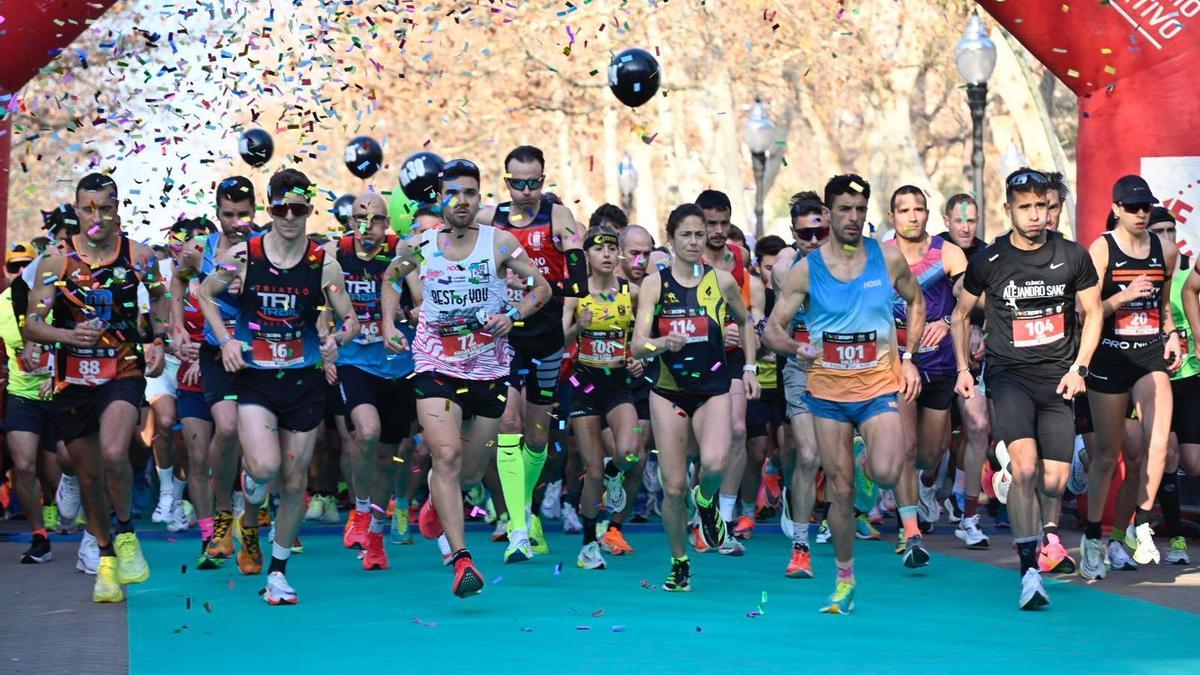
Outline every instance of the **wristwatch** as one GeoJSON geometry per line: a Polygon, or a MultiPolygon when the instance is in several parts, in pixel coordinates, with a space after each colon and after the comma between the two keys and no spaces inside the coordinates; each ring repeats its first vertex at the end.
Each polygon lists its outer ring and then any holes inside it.
{"type": "Polygon", "coordinates": [[[1075,364],[1070,367],[1069,371],[1077,375],[1082,378],[1086,378],[1090,372],[1088,367],[1083,364],[1075,364]]]}

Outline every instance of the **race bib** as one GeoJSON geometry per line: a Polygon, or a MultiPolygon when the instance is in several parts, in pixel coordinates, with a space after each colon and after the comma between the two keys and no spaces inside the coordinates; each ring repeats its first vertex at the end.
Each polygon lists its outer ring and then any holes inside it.
{"type": "Polygon", "coordinates": [[[364,320],[360,325],[360,333],[354,338],[353,342],[357,344],[367,345],[377,343],[383,340],[380,322],[375,320],[364,320]]]}
{"type": "Polygon", "coordinates": [[[612,363],[623,362],[626,357],[626,337],[622,331],[591,331],[583,333],[579,340],[579,359],[586,362],[612,363]]]}
{"type": "Polygon", "coordinates": [[[806,327],[804,326],[798,326],[794,329],[793,338],[796,342],[803,343],[811,343],[811,336],[806,327]]]}
{"type": "Polygon", "coordinates": [[[252,361],[255,365],[266,368],[286,368],[303,364],[305,360],[303,340],[299,338],[288,340],[273,341],[257,338],[252,341],[251,354],[252,361]]]}
{"type": "Polygon", "coordinates": [[[447,359],[457,361],[475,358],[493,350],[495,338],[491,335],[478,330],[447,335],[443,335],[439,338],[441,343],[443,356],[447,359]]]}
{"type": "Polygon", "coordinates": [[[822,365],[831,368],[846,370],[856,370],[874,367],[878,364],[877,355],[877,337],[875,331],[863,333],[824,333],[822,338],[823,354],[822,365]]]}
{"type": "Polygon", "coordinates": [[[1013,343],[1015,347],[1024,348],[1042,346],[1054,343],[1065,338],[1065,317],[1061,305],[1056,307],[1043,310],[1033,310],[1019,311],[1015,313],[1012,326],[1013,343]]]}
{"type": "Polygon", "coordinates": [[[700,313],[695,315],[675,316],[671,317],[663,316],[659,317],[658,324],[659,334],[664,336],[673,333],[678,333],[687,336],[686,343],[690,344],[707,342],[709,338],[709,322],[706,314],[700,313]]]}
{"type": "Polygon", "coordinates": [[[1115,312],[1115,334],[1124,337],[1141,337],[1158,335],[1160,329],[1160,313],[1158,308],[1129,309],[1121,308],[1115,312]]]}
{"type": "Polygon", "coordinates": [[[102,385],[115,379],[117,371],[116,349],[94,349],[87,353],[76,353],[68,352],[65,361],[64,381],[69,384],[92,387],[102,385]]]}

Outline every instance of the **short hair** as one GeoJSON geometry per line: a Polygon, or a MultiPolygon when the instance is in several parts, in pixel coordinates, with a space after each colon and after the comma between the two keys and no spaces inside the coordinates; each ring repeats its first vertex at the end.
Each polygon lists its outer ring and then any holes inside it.
{"type": "Polygon", "coordinates": [[[731,225],[727,238],[727,239],[744,244],[747,242],[745,233],[736,225],[731,225]]]}
{"type": "Polygon", "coordinates": [[[526,145],[522,145],[514,148],[507,154],[504,160],[504,166],[506,170],[511,161],[516,161],[525,163],[530,162],[536,162],[541,166],[544,172],[545,166],[545,159],[543,151],[535,146],[526,145]]]}
{"type": "Polygon", "coordinates": [[[629,218],[622,209],[610,203],[604,203],[595,210],[589,218],[589,227],[595,227],[606,222],[610,223],[616,227],[620,231],[629,225],[629,218]]]}
{"type": "Polygon", "coordinates": [[[626,248],[629,239],[638,233],[644,233],[650,241],[650,248],[655,249],[655,243],[654,238],[646,228],[636,224],[631,224],[621,230],[619,234],[619,244],[622,249],[626,248]]]}
{"type": "Polygon", "coordinates": [[[705,189],[697,197],[695,203],[701,210],[732,211],[732,205],[728,195],[720,191],[709,189],[705,189]]]}
{"type": "Polygon", "coordinates": [[[969,204],[977,207],[976,199],[970,193],[957,193],[949,198],[945,206],[945,216],[951,216],[955,210],[964,204],[969,204]]]}
{"type": "Polygon", "coordinates": [[[1066,184],[1064,175],[1060,172],[1055,171],[1053,172],[1043,172],[1047,179],[1050,189],[1057,191],[1061,202],[1065,203],[1070,195],[1070,191],[1066,184]]]}
{"type": "Polygon", "coordinates": [[[703,222],[704,218],[703,210],[699,205],[692,203],[686,203],[678,206],[672,210],[668,217],[666,228],[668,237],[673,237],[679,226],[685,218],[694,216],[700,218],[703,222]]]}
{"type": "Polygon", "coordinates": [[[182,218],[178,220],[171,226],[170,231],[171,235],[184,235],[189,238],[210,234],[215,231],[215,225],[206,217],[201,216],[196,218],[182,218]]]}
{"type": "Polygon", "coordinates": [[[754,253],[756,259],[761,260],[764,256],[778,255],[787,245],[784,239],[777,235],[766,235],[756,243],[754,253]]]}
{"type": "Polygon", "coordinates": [[[86,175],[78,181],[75,192],[77,200],[79,191],[99,192],[105,190],[111,190],[113,194],[113,198],[117,200],[119,193],[116,182],[108,175],[96,172],[93,172],[86,175]]]}
{"type": "Polygon", "coordinates": [[[268,184],[268,199],[273,203],[284,198],[289,193],[295,193],[301,195],[307,200],[311,199],[313,185],[309,178],[301,171],[291,168],[287,168],[279,171],[272,175],[268,184]]]}
{"type": "Polygon", "coordinates": [[[440,218],[440,212],[436,210],[433,205],[419,205],[413,214],[413,220],[423,216],[431,216],[440,218]]]}
{"type": "Polygon", "coordinates": [[[905,194],[915,195],[920,197],[923,205],[928,206],[928,201],[923,190],[917,186],[906,184],[896,189],[892,194],[890,201],[890,210],[894,212],[895,208],[895,203],[898,197],[905,194]]]}
{"type": "Polygon", "coordinates": [[[824,190],[824,202],[827,207],[832,209],[834,200],[837,196],[845,194],[860,194],[869,200],[871,193],[870,184],[859,175],[853,173],[833,176],[826,184],[824,190]]]}
{"type": "Polygon", "coordinates": [[[48,212],[42,212],[43,224],[43,229],[53,234],[65,228],[69,235],[77,234],[80,230],[79,220],[73,204],[65,203],[48,212]]]}
{"type": "Polygon", "coordinates": [[[543,192],[542,195],[543,198],[553,204],[558,205],[563,205],[562,199],[554,192],[543,192]]]}
{"type": "Polygon", "coordinates": [[[255,192],[253,183],[244,176],[237,175],[226,178],[219,183],[216,192],[215,204],[219,207],[221,200],[232,202],[240,202],[248,200],[253,204],[255,203],[255,192]]]}
{"type": "Polygon", "coordinates": [[[789,212],[791,218],[795,218],[809,215],[822,213],[824,206],[819,195],[814,191],[804,191],[793,194],[789,201],[789,212]]]}
{"type": "Polygon", "coordinates": [[[446,182],[453,179],[466,177],[470,177],[475,179],[477,183],[481,183],[481,176],[479,168],[474,162],[464,159],[453,159],[442,165],[440,172],[440,178],[443,189],[446,182]]]}
{"type": "Polygon", "coordinates": [[[1005,180],[1005,197],[1007,203],[1011,203],[1014,195],[1018,193],[1024,193],[1044,194],[1051,189],[1050,181],[1043,172],[1027,167],[1021,167],[1007,176],[1005,180]],[[1040,177],[1042,180],[1027,180],[1017,184],[1012,183],[1013,179],[1023,174],[1029,174],[1034,177],[1040,177]]]}

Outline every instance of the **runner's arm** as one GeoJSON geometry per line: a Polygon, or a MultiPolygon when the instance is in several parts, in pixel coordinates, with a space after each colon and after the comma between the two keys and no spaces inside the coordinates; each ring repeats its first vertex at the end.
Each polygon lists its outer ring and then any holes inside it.
{"type": "Polygon", "coordinates": [[[340,331],[332,334],[334,340],[339,347],[344,345],[358,335],[360,328],[358,317],[346,292],[344,278],[340,264],[335,257],[326,256],[324,265],[322,269],[322,285],[329,308],[333,316],[341,317],[342,326],[340,331]]]}
{"type": "Polygon", "coordinates": [[[1100,285],[1096,284],[1086,289],[1078,292],[1079,306],[1084,316],[1084,320],[1076,364],[1089,365],[1100,339],[1103,325],[1104,312],[1100,297],[1100,285]]]}
{"type": "Polygon", "coordinates": [[[169,299],[169,321],[171,338],[168,342],[172,352],[177,353],[182,346],[191,341],[184,325],[184,305],[187,294],[188,280],[185,276],[185,271],[177,266],[175,273],[172,277],[170,284],[169,299]]]}
{"type": "Polygon", "coordinates": [[[576,312],[579,302],[578,298],[570,297],[564,298],[563,317],[564,343],[568,345],[576,340],[582,328],[576,317],[576,312]]]}
{"type": "Polygon", "coordinates": [[[745,356],[747,367],[756,364],[758,344],[755,318],[752,313],[752,309],[746,306],[742,299],[741,290],[733,276],[729,273],[722,270],[717,270],[718,279],[727,307],[739,325],[740,331],[741,346],[745,356]]]}
{"type": "Polygon", "coordinates": [[[246,268],[247,247],[246,243],[239,243],[229,248],[219,260],[212,273],[207,276],[196,292],[201,312],[221,347],[233,337],[226,328],[214,298],[229,288],[233,281],[243,276],[246,268]]]}
{"type": "Polygon", "coordinates": [[[497,231],[495,241],[498,248],[496,257],[501,260],[500,266],[512,271],[518,278],[524,279],[527,290],[521,302],[508,313],[515,324],[527,318],[544,305],[551,295],[550,285],[542,275],[512,234],[502,231],[497,231]],[[501,256],[498,251],[511,252],[501,256]]]}
{"type": "Polygon", "coordinates": [[[654,320],[654,306],[658,303],[661,284],[658,272],[644,278],[643,283],[644,288],[640,293],[634,321],[631,352],[634,358],[644,358],[657,357],[665,347],[664,337],[654,338],[650,337],[654,320]]]}
{"type": "Polygon", "coordinates": [[[952,312],[951,331],[954,353],[959,373],[970,370],[970,315],[979,297],[962,287],[958,296],[958,300],[952,312]]]}
{"type": "Polygon", "coordinates": [[[60,342],[69,343],[73,331],[52,326],[45,320],[53,307],[58,282],[66,283],[47,270],[65,270],[65,260],[57,251],[48,254],[39,267],[39,278],[31,286],[29,294],[24,336],[27,341],[50,345],[60,342]]]}
{"type": "Polygon", "coordinates": [[[561,283],[561,287],[556,283],[555,294],[570,297],[582,298],[588,296],[588,274],[587,261],[583,249],[583,240],[584,228],[577,223],[568,207],[561,205],[554,205],[552,212],[552,224],[556,245],[566,258],[567,276],[561,283]]]}
{"type": "Polygon", "coordinates": [[[778,293],[772,313],[768,318],[763,338],[765,344],[775,352],[787,356],[798,356],[801,344],[791,336],[790,325],[799,310],[804,306],[807,299],[809,283],[808,264],[805,259],[788,270],[784,283],[778,293]]]}
{"type": "Polygon", "coordinates": [[[1200,300],[1200,258],[1187,277],[1181,296],[1181,301],[1189,327],[1189,331],[1193,345],[1193,350],[1200,350],[1200,300]]]}
{"type": "Polygon", "coordinates": [[[907,333],[908,343],[905,347],[910,354],[918,353],[926,322],[926,312],[923,292],[902,253],[896,247],[882,247],[895,290],[907,303],[907,333]]]}
{"type": "MultiPolygon", "coordinates": [[[[1177,329],[1174,318],[1174,313],[1168,309],[1171,305],[1171,288],[1174,276],[1168,273],[1166,282],[1162,284],[1159,302],[1159,306],[1165,310],[1161,312],[1161,330],[1168,336],[1177,329]]],[[[1177,269],[1179,251],[1173,243],[1160,239],[1164,256],[1166,270],[1173,270],[1177,269]]]]}

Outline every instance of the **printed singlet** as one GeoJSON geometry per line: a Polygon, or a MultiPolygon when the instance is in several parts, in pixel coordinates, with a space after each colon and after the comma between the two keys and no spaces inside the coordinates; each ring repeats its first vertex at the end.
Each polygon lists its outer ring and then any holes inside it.
{"type": "Polygon", "coordinates": [[[585,311],[591,312],[591,321],[582,328],[578,341],[578,361],[582,364],[599,368],[624,368],[633,320],[632,298],[627,280],[618,280],[619,288],[612,295],[591,293],[579,301],[576,312],[577,319],[585,311]]]}
{"type": "MultiPolygon", "coordinates": [[[[953,312],[956,304],[954,293],[954,283],[946,273],[943,264],[943,248],[944,240],[938,237],[930,237],[928,250],[922,259],[908,266],[920,285],[925,301],[927,322],[942,321],[953,312]]],[[[936,346],[919,348],[920,359],[917,365],[920,372],[938,375],[953,374],[957,373],[957,364],[953,353],[952,336],[948,333],[936,346]]],[[[895,294],[893,310],[896,326],[898,350],[902,353],[907,349],[907,301],[895,294]]],[[[890,245],[897,246],[892,239],[890,245]]]]}
{"type": "Polygon", "coordinates": [[[317,323],[325,298],[321,283],[326,252],[314,242],[309,241],[304,255],[296,265],[288,269],[281,269],[270,263],[265,251],[265,237],[257,237],[247,242],[247,255],[244,283],[239,297],[239,312],[234,336],[249,350],[244,357],[250,367],[260,369],[295,369],[313,366],[321,360],[317,323]]]}
{"type": "Polygon", "coordinates": [[[730,376],[726,368],[722,329],[727,311],[715,269],[705,266],[697,285],[691,288],[680,284],[669,267],[660,271],[661,289],[651,335],[656,338],[676,332],[687,336],[686,345],[679,351],[658,350],[660,365],[655,387],[666,390],[700,394],[718,395],[729,391],[730,376]]]}
{"type": "MultiPolygon", "coordinates": [[[[566,255],[556,245],[552,219],[554,203],[543,197],[536,214],[512,213],[512,202],[500,204],[495,209],[492,225],[513,234],[532,262],[552,287],[566,280],[568,276],[566,255]]],[[[515,326],[511,335],[523,337],[534,337],[561,330],[563,303],[561,296],[552,294],[541,308],[523,321],[521,326],[515,326]]],[[[515,307],[524,299],[524,292],[518,289],[506,289],[509,306],[515,307]]]]}
{"type": "MultiPolygon", "coordinates": [[[[389,281],[382,278],[395,253],[398,239],[395,235],[389,235],[373,257],[365,260],[358,256],[353,237],[348,236],[338,241],[337,258],[342,269],[346,290],[360,324],[360,332],[354,339],[339,349],[338,364],[356,367],[379,377],[390,378],[402,377],[413,371],[412,353],[406,350],[399,354],[388,352],[384,343],[382,323],[381,284],[397,283],[401,291],[400,308],[412,307],[412,300],[407,285],[400,279],[389,281]]],[[[410,341],[413,331],[397,317],[397,326],[410,341]]]]}
{"type": "Polygon", "coordinates": [[[1162,312],[1161,301],[1163,285],[1169,282],[1161,243],[1156,234],[1149,233],[1150,252],[1147,258],[1135,258],[1128,255],[1120,248],[1113,232],[1106,232],[1103,237],[1108,249],[1109,262],[1102,281],[1101,294],[1105,300],[1123,290],[1136,279],[1143,276],[1149,280],[1154,290],[1150,295],[1123,304],[1104,320],[1100,348],[1111,349],[1139,349],[1159,344],[1161,340],[1162,312]]]}

